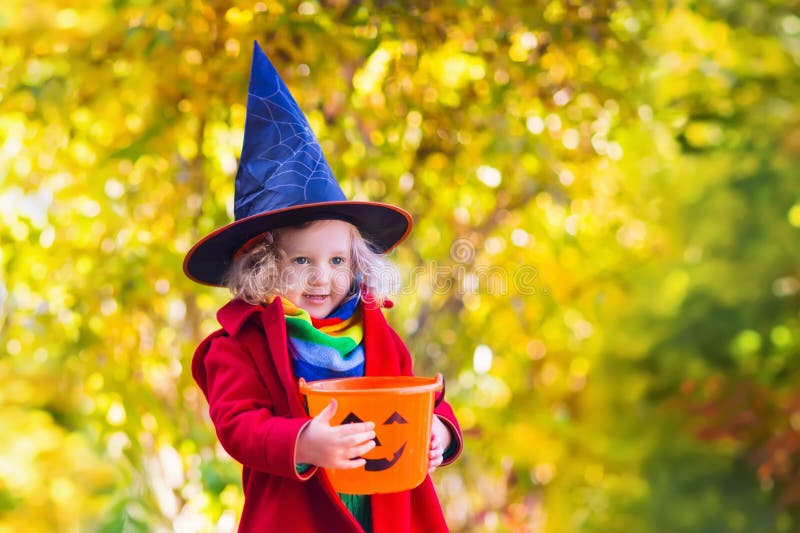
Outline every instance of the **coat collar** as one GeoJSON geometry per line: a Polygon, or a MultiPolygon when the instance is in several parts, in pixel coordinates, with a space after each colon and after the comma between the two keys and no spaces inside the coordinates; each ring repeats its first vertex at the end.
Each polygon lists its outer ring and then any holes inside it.
{"type": "Polygon", "coordinates": [[[267,308],[260,306],[251,304],[239,299],[232,300],[222,307],[217,313],[217,320],[225,331],[231,336],[235,336],[250,317],[263,313],[268,308],[280,305],[282,314],[282,305],[277,297],[267,308]]]}
{"type": "MultiPolygon", "coordinates": [[[[287,337],[285,319],[281,298],[275,298],[272,303],[265,305],[253,305],[237,299],[231,301],[218,311],[217,316],[223,332],[232,337],[237,337],[249,321],[253,320],[253,325],[264,332],[271,361],[275,371],[286,391],[297,391],[297,386],[291,366],[291,361],[287,348],[287,337]]],[[[399,355],[407,350],[401,340],[392,331],[375,299],[367,293],[362,304],[364,325],[365,375],[377,376],[410,374],[410,368],[401,367],[397,362],[405,359],[399,355]]]]}

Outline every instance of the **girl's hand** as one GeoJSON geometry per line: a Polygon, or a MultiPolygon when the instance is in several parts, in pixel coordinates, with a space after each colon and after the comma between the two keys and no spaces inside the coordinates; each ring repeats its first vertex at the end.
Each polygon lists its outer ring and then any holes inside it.
{"type": "Polygon", "coordinates": [[[431,430],[431,440],[429,454],[429,473],[434,472],[437,467],[440,466],[443,460],[443,454],[450,444],[452,439],[450,432],[445,425],[441,421],[438,416],[434,415],[431,430]]]}
{"type": "Polygon", "coordinates": [[[346,469],[362,467],[367,462],[361,457],[375,446],[374,422],[370,422],[347,424],[331,427],[330,422],[337,410],[337,404],[335,398],[315,417],[300,432],[297,442],[295,459],[298,464],[305,463],[327,468],[346,469]]]}

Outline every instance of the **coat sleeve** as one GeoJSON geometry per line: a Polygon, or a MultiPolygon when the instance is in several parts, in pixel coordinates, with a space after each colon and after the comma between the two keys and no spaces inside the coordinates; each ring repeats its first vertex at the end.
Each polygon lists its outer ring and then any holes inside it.
{"type": "Polygon", "coordinates": [[[201,386],[206,394],[209,405],[209,412],[221,444],[231,456],[245,466],[255,470],[300,480],[309,479],[317,469],[315,467],[300,475],[295,468],[295,454],[298,435],[311,418],[292,418],[273,416],[273,404],[268,389],[260,378],[249,353],[230,337],[218,336],[210,341],[202,358],[204,374],[201,386]]]}
{"type": "MultiPolygon", "coordinates": [[[[463,448],[463,436],[458,422],[454,412],[449,403],[444,400],[445,391],[444,389],[436,395],[435,401],[434,414],[439,417],[450,432],[452,440],[451,445],[448,449],[448,453],[441,466],[445,466],[454,462],[461,455],[463,448]]],[[[398,348],[400,355],[400,375],[412,375],[412,362],[410,354],[407,348],[398,335],[393,329],[389,328],[390,333],[393,341],[398,348]]]]}

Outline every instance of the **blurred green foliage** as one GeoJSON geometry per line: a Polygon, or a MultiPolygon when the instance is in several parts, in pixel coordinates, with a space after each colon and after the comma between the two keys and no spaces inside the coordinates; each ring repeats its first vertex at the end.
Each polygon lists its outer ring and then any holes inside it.
{"type": "Polygon", "coordinates": [[[0,531],[231,531],[242,502],[238,467],[219,447],[188,367],[193,347],[215,327],[214,311],[228,298],[224,290],[196,286],[182,275],[181,258],[198,237],[230,221],[233,179],[241,143],[251,42],[258,39],[306,112],[348,196],[397,203],[415,214],[416,228],[394,257],[407,277],[389,318],[409,343],[419,375],[441,371],[467,437],[464,459],[434,476],[453,531],[610,532],[796,531],[800,525],[800,315],[800,173],[800,17],[791,1],[574,1],[325,2],[6,0],[0,7],[0,428],[0,531]]]}

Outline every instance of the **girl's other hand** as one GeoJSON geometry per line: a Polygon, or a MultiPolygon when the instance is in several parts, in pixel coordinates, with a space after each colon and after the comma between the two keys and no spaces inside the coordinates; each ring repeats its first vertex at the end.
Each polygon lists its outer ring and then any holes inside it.
{"type": "Polygon", "coordinates": [[[434,415],[431,430],[431,438],[429,456],[428,472],[432,474],[443,461],[443,452],[449,447],[452,438],[450,432],[445,425],[441,421],[438,416],[434,415]]]}
{"type": "Polygon", "coordinates": [[[337,405],[334,398],[327,406],[302,429],[298,437],[296,448],[295,459],[298,464],[305,463],[327,468],[346,469],[358,468],[365,465],[366,461],[361,457],[375,446],[374,422],[366,422],[331,426],[330,421],[336,413],[337,405]]]}

